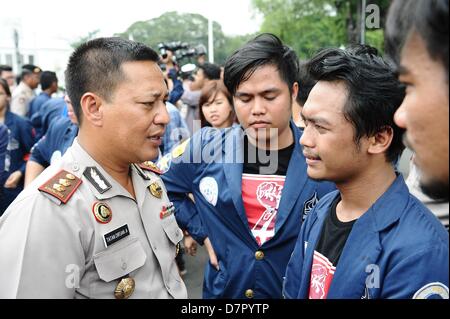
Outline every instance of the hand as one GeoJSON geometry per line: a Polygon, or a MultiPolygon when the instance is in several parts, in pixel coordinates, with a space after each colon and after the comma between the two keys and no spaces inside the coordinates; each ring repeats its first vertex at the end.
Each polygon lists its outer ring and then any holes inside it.
{"type": "Polygon", "coordinates": [[[187,234],[184,238],[184,244],[185,250],[189,255],[194,256],[196,255],[197,249],[197,243],[191,236],[187,234]]]}
{"type": "Polygon", "coordinates": [[[209,257],[211,265],[218,271],[220,270],[218,260],[214,250],[210,241],[208,237],[204,240],[204,244],[207,250],[209,257]]]}
{"type": "Polygon", "coordinates": [[[20,171],[15,171],[10,175],[4,185],[5,188],[16,188],[18,185],[22,177],[22,172],[20,171]]]}

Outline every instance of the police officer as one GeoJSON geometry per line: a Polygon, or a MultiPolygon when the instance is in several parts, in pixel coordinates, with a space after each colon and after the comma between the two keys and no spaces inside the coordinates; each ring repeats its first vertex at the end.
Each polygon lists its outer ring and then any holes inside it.
{"type": "Polygon", "coordinates": [[[118,38],[99,38],[83,44],[72,54],[66,73],[66,86],[80,124],[79,135],[60,161],[46,169],[15,201],[0,220],[0,266],[1,298],[187,298],[186,288],[178,273],[175,261],[177,246],[183,235],[177,224],[163,184],[156,169],[151,165],[135,165],[156,156],[165,127],[169,120],[164,102],[168,94],[162,73],[157,64],[158,54],[145,45],[118,38]]]}
{"type": "Polygon", "coordinates": [[[30,64],[22,65],[21,81],[12,93],[11,107],[11,111],[21,116],[26,116],[28,111],[29,104],[35,96],[34,90],[37,88],[40,82],[41,69],[34,65],[30,64]]]}

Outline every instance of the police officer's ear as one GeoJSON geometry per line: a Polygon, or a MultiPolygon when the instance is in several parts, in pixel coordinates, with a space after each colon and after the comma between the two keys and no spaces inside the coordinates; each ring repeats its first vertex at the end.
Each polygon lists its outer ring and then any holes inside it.
{"type": "Polygon", "coordinates": [[[292,97],[292,101],[295,101],[297,98],[298,93],[299,89],[299,84],[298,82],[294,82],[294,84],[293,84],[291,93],[292,97]]]}
{"type": "Polygon", "coordinates": [[[387,152],[392,142],[394,133],[393,129],[389,126],[385,126],[379,131],[374,135],[369,138],[368,145],[368,150],[369,154],[382,154],[387,152]]]}
{"type": "Polygon", "coordinates": [[[93,93],[87,91],[81,98],[80,104],[81,104],[82,111],[84,115],[85,121],[87,120],[89,122],[94,126],[102,127],[103,123],[103,110],[102,105],[103,101],[100,97],[93,93]]]}

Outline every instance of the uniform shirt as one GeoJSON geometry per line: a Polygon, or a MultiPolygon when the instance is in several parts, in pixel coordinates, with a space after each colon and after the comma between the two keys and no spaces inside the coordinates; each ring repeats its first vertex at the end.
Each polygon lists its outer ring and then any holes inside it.
{"type": "MultiPolygon", "coordinates": [[[[400,174],[389,188],[354,224],[343,250],[327,295],[328,299],[370,299],[449,298],[449,234],[433,214],[416,198],[410,194],[402,176],[400,174]]],[[[339,196],[339,192],[333,192],[324,197],[316,206],[306,220],[302,228],[287,268],[283,293],[286,298],[308,298],[314,252],[325,220],[329,213],[333,201],[339,196]]]]}
{"type": "Polygon", "coordinates": [[[10,175],[16,171],[22,171],[23,178],[25,175],[26,162],[28,159],[30,151],[35,141],[34,136],[34,131],[29,120],[11,112],[7,111],[5,115],[5,125],[8,127],[9,135],[7,150],[4,163],[4,172],[3,180],[0,181],[0,189],[2,189],[2,197],[0,200],[0,216],[6,208],[22,190],[24,178],[19,183],[17,187],[12,189],[3,187],[4,183],[10,175]]]}
{"type": "Polygon", "coordinates": [[[318,199],[335,188],[334,184],[316,182],[308,178],[306,172],[306,163],[299,144],[300,134],[291,122],[291,128],[294,134],[295,147],[291,155],[274,230],[275,236],[260,246],[253,235],[249,226],[242,195],[242,179],[244,163],[244,132],[240,126],[220,130],[213,128],[204,128],[185,143],[173,149],[168,171],[161,175],[169,192],[169,196],[176,205],[176,216],[180,226],[188,231],[201,244],[207,235],[217,255],[220,268],[219,272],[208,262],[204,274],[203,298],[281,298],[283,274],[299,233],[303,215],[308,213],[318,199]],[[186,193],[192,193],[195,200],[195,206],[189,199],[186,193]]]}
{"type": "Polygon", "coordinates": [[[45,168],[47,167],[55,161],[59,159],[72,144],[78,132],[78,126],[72,123],[70,119],[66,117],[62,117],[55,120],[50,126],[46,135],[41,138],[33,147],[31,151],[30,161],[36,162],[45,168]]]}
{"type": "Polygon", "coordinates": [[[38,96],[32,99],[29,105],[27,116],[30,120],[34,114],[39,111],[43,104],[48,101],[51,97],[45,92],[41,92],[38,96]]]}
{"type": "Polygon", "coordinates": [[[135,279],[135,291],[129,298],[187,298],[186,287],[179,275],[175,260],[177,243],[182,239],[182,232],[178,227],[174,214],[161,218],[162,208],[169,203],[163,184],[158,175],[144,171],[131,164],[130,173],[136,196],[136,200],[104,170],[75,140],[60,161],[48,168],[22,192],[0,220],[0,280],[2,287],[0,291],[0,298],[114,298],[114,291],[121,278],[127,275],[135,279]],[[65,205],[54,197],[38,190],[40,186],[58,173],[62,169],[81,179],[82,182],[65,205]],[[95,207],[99,204],[108,206],[112,214],[111,221],[104,223],[99,223],[93,213],[95,207]],[[104,238],[114,238],[110,234],[114,234],[126,224],[128,236],[119,236],[117,241],[106,247],[104,238]],[[147,187],[157,182],[162,190],[161,199],[151,195],[147,187]]]}
{"type": "Polygon", "coordinates": [[[28,85],[21,81],[20,83],[15,89],[12,93],[12,97],[10,107],[11,112],[24,117],[27,115],[29,104],[31,100],[35,97],[35,93],[28,85]]]}

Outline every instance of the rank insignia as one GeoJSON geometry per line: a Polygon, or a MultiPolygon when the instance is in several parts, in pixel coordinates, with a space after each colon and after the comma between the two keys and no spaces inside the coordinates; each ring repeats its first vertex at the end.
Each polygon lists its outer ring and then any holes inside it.
{"type": "Polygon", "coordinates": [[[153,182],[148,188],[149,188],[151,194],[155,197],[160,199],[162,197],[162,193],[163,191],[161,187],[157,182],[153,182]]]}
{"type": "Polygon", "coordinates": [[[109,190],[112,186],[111,185],[104,177],[99,170],[95,167],[87,167],[84,172],[83,174],[96,189],[100,194],[102,194],[109,190]]]}
{"type": "Polygon", "coordinates": [[[71,197],[82,182],[82,180],[64,170],[62,170],[59,172],[37,189],[42,192],[50,195],[56,198],[62,202],[62,203],[66,204],[71,197]]]}
{"type": "Polygon", "coordinates": [[[59,179],[59,184],[65,187],[67,187],[71,186],[71,184],[69,180],[67,179],[66,179],[62,178],[64,179],[59,179]]]}
{"type": "Polygon", "coordinates": [[[105,224],[111,221],[112,217],[112,212],[108,205],[104,203],[100,202],[95,202],[93,205],[92,209],[95,219],[100,223],[105,224]]]}
{"type": "Polygon", "coordinates": [[[175,212],[175,208],[172,202],[166,207],[167,206],[163,206],[162,211],[160,213],[160,219],[163,219],[171,215],[175,212]]]}
{"type": "Polygon", "coordinates": [[[140,164],[139,163],[139,167],[145,170],[154,172],[155,173],[161,176],[162,172],[156,164],[150,161],[147,161],[140,164]]]}
{"type": "Polygon", "coordinates": [[[133,278],[129,277],[125,277],[120,280],[115,289],[114,294],[115,298],[118,299],[127,299],[133,294],[135,287],[135,282],[133,278]]]}

